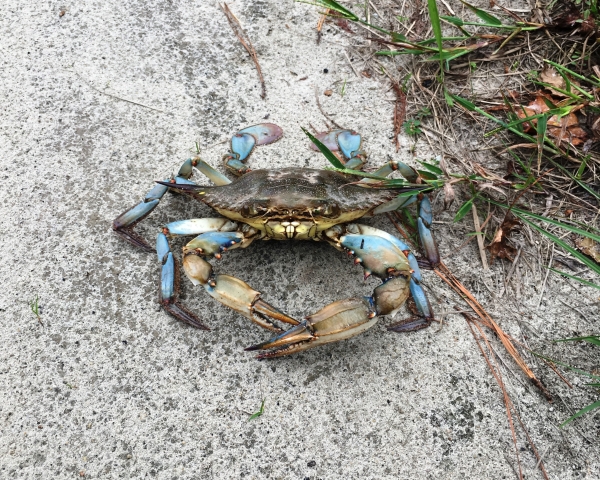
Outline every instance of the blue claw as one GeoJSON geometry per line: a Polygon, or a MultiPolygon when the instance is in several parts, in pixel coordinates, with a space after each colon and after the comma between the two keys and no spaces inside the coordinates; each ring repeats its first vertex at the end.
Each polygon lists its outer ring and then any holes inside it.
{"type": "Polygon", "coordinates": [[[419,217],[417,221],[419,236],[426,256],[429,262],[433,267],[437,266],[440,262],[440,258],[438,248],[431,231],[425,224],[423,220],[419,217]]]}
{"type": "Polygon", "coordinates": [[[183,235],[198,235],[209,232],[220,231],[230,232],[234,231],[238,228],[238,224],[225,218],[203,218],[199,219],[191,219],[172,222],[164,226],[171,237],[183,235]]]}
{"type": "Polygon", "coordinates": [[[245,236],[239,232],[208,232],[200,235],[187,244],[184,250],[189,251],[200,249],[200,252],[204,255],[213,255],[218,258],[220,258],[222,252],[239,247],[245,236]]]}
{"type": "Polygon", "coordinates": [[[252,135],[248,133],[238,133],[233,136],[231,140],[231,149],[235,157],[235,160],[239,160],[241,162],[245,161],[249,156],[257,143],[256,138],[252,135]]]}
{"type": "Polygon", "coordinates": [[[146,202],[142,202],[136,206],[124,213],[118,217],[113,221],[113,227],[115,230],[127,227],[137,222],[143,218],[151,212],[158,204],[159,199],[146,202]]]}
{"type": "Polygon", "coordinates": [[[390,275],[389,270],[392,269],[398,272],[410,273],[410,267],[404,254],[397,249],[392,243],[384,238],[377,236],[348,234],[340,238],[340,244],[352,252],[356,257],[355,263],[362,263],[365,270],[365,275],[375,275],[381,278],[386,278],[390,275]]]}
{"type": "Polygon", "coordinates": [[[348,130],[344,130],[339,133],[337,137],[337,141],[339,148],[347,159],[352,159],[360,149],[361,143],[361,136],[354,132],[348,130]]]}
{"type": "MultiPolygon", "coordinates": [[[[264,123],[248,127],[241,130],[232,137],[231,142],[231,147],[232,153],[225,156],[224,158],[226,166],[232,170],[238,175],[242,175],[250,170],[244,163],[251,154],[255,146],[270,144],[278,140],[282,137],[283,133],[282,129],[277,125],[270,123],[264,123]]],[[[227,178],[222,184],[230,183],[227,178]]],[[[219,177],[218,181],[222,181],[219,177]]]]}
{"type": "Polygon", "coordinates": [[[165,261],[165,257],[170,251],[169,243],[166,237],[162,232],[157,235],[156,248],[158,259],[161,264],[165,261]]]}
{"type": "Polygon", "coordinates": [[[431,227],[432,222],[433,218],[432,209],[431,203],[429,199],[426,195],[423,195],[420,202],[418,210],[419,210],[419,216],[424,222],[427,227],[431,227]]]}
{"type": "Polygon", "coordinates": [[[161,274],[161,291],[160,289],[161,296],[160,300],[164,302],[164,301],[168,301],[173,298],[174,294],[175,265],[173,255],[170,251],[167,256],[166,260],[162,267],[161,274]]]}
{"type": "Polygon", "coordinates": [[[422,317],[429,320],[433,318],[431,307],[427,297],[422,287],[416,282],[414,278],[411,279],[409,286],[411,294],[418,310],[422,317]]]}
{"type": "Polygon", "coordinates": [[[244,128],[237,133],[242,134],[251,134],[256,140],[256,145],[258,146],[272,143],[280,139],[283,135],[283,130],[277,125],[270,123],[263,123],[244,128]]]}
{"type": "MultiPolygon", "coordinates": [[[[339,151],[339,146],[337,142],[337,137],[342,130],[336,129],[338,130],[333,130],[329,132],[324,132],[316,134],[315,137],[325,145],[329,150],[334,151],[339,151]]],[[[313,143],[311,143],[310,148],[315,151],[319,151],[318,147],[313,143]]]]}
{"type": "Polygon", "coordinates": [[[347,169],[356,170],[360,169],[361,166],[365,163],[364,160],[359,157],[353,157],[345,163],[344,167],[347,169]]]}
{"type": "Polygon", "coordinates": [[[230,158],[230,159],[226,161],[226,166],[233,170],[238,174],[243,174],[251,170],[250,169],[250,168],[240,161],[232,158],[230,158]]]}

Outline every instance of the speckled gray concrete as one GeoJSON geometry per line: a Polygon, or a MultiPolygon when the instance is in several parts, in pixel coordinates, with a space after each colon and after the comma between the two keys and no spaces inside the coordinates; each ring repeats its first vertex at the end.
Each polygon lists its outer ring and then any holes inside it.
{"type": "MultiPolygon", "coordinates": [[[[259,363],[241,349],[269,335],[185,283],[184,299],[213,329],[208,333],[189,328],[158,310],[155,301],[158,266],[154,256],[140,252],[113,235],[109,226],[114,217],[138,201],[156,181],[177,168],[198,140],[204,159],[218,167],[229,136],[239,128],[267,118],[283,127],[287,136],[276,144],[256,151],[253,166],[326,166],[322,157],[309,151],[300,126],[324,127],[313,94],[347,78],[346,96],[321,97],[338,122],[363,132],[373,164],[385,162],[391,153],[389,92],[374,80],[354,77],[342,52],[346,41],[328,30],[320,47],[315,45],[314,30],[317,15],[312,7],[285,1],[235,1],[230,4],[255,43],[267,83],[268,100],[261,101],[254,66],[236,40],[216,3],[193,0],[72,2],[6,0],[0,20],[2,118],[0,122],[0,167],[3,173],[0,200],[1,293],[0,298],[0,478],[279,478],[512,478],[514,457],[501,396],[462,319],[451,315],[441,332],[437,327],[404,336],[385,333],[384,322],[356,339],[275,361],[259,363]],[[44,326],[39,326],[26,302],[38,293],[44,326]],[[265,415],[249,423],[246,412],[255,412],[265,397],[265,415]]],[[[324,244],[270,242],[227,255],[218,269],[244,278],[269,301],[299,318],[336,299],[368,293],[375,283],[361,284],[360,269],[324,244]]],[[[554,411],[518,374],[505,378],[553,478],[600,478],[596,427],[590,418],[561,433],[555,426],[569,414],[560,401],[554,411]]],[[[450,257],[470,227],[457,226],[446,238],[440,224],[441,254],[468,285],[479,291],[479,273],[472,277],[468,266],[477,260],[475,249],[464,249],[459,258],[450,257]]],[[[150,239],[163,222],[211,214],[208,209],[170,195],[139,230],[150,239]]],[[[584,328],[551,297],[530,321],[538,329],[551,329],[548,338],[584,328]]],[[[436,311],[449,311],[458,300],[430,273],[427,281],[436,311]]],[[[519,444],[527,478],[541,478],[521,434],[519,444]]],[[[573,395],[553,377],[542,372],[542,379],[578,406],[590,399],[573,395]]],[[[590,303],[574,286],[567,284],[557,296],[590,303]]],[[[484,280],[494,284],[503,273],[496,268],[484,280]]],[[[517,335],[518,329],[507,315],[503,326],[517,335]]],[[[392,231],[385,220],[369,220],[373,224],[392,231]]],[[[479,296],[495,312],[486,289],[479,296]]],[[[449,221],[453,213],[440,213],[439,220],[449,221]]]]}

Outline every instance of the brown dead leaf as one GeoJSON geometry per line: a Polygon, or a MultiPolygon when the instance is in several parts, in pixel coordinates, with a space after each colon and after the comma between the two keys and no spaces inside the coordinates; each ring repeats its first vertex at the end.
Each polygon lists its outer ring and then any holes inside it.
{"type": "MultiPolygon", "coordinates": [[[[576,114],[572,112],[559,118],[556,114],[548,118],[547,125],[546,134],[550,137],[554,138],[558,144],[566,141],[572,145],[577,146],[582,144],[586,141],[588,136],[585,130],[580,127],[579,120],[576,114]]],[[[526,118],[538,114],[542,114],[550,110],[550,108],[544,99],[550,100],[553,105],[553,98],[551,101],[547,96],[539,95],[528,106],[516,105],[514,108],[515,112],[519,118],[526,118]]],[[[525,133],[535,129],[538,119],[534,119],[529,122],[522,123],[525,133]]]]}
{"type": "Polygon", "coordinates": [[[337,18],[335,22],[337,26],[348,33],[353,34],[354,34],[354,32],[350,27],[348,20],[341,18],[337,18]]]}
{"type": "MultiPolygon", "coordinates": [[[[558,97],[564,98],[569,97],[557,89],[565,91],[569,90],[568,89],[565,80],[557,71],[554,67],[546,66],[542,71],[540,75],[541,81],[552,86],[550,87],[545,87],[552,92],[552,94],[558,97]]],[[[579,82],[573,78],[569,78],[569,82],[573,85],[580,86],[579,82]]]]}
{"type": "Polygon", "coordinates": [[[540,73],[540,78],[543,82],[564,90],[566,87],[565,81],[561,75],[557,72],[555,68],[550,66],[546,66],[546,68],[540,73]]]}
{"type": "Polygon", "coordinates": [[[399,135],[406,116],[406,110],[407,98],[405,93],[397,82],[392,81],[392,89],[396,97],[396,101],[394,111],[394,141],[396,148],[396,152],[398,152],[400,145],[399,135]]]}
{"type": "Polygon", "coordinates": [[[578,248],[586,255],[587,255],[593,259],[598,263],[600,263],[600,245],[592,239],[587,237],[583,237],[575,241],[578,248]]]}
{"type": "Polygon", "coordinates": [[[451,184],[449,182],[445,183],[443,188],[444,194],[444,210],[448,210],[448,209],[455,199],[455,191],[451,184]]]}
{"type": "Polygon", "coordinates": [[[490,244],[485,248],[489,250],[491,257],[491,263],[493,263],[496,258],[505,258],[512,262],[518,250],[508,244],[508,238],[511,232],[520,227],[521,223],[509,213],[505,218],[503,222],[496,232],[494,238],[490,244]]]}
{"type": "Polygon", "coordinates": [[[572,2],[564,2],[564,8],[560,15],[553,19],[552,25],[556,28],[565,29],[571,29],[578,25],[582,18],[581,12],[579,7],[572,2]]]}

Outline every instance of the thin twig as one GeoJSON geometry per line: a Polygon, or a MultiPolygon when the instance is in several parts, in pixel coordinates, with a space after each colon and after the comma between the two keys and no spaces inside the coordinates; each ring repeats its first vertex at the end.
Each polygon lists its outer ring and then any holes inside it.
{"type": "Polygon", "coordinates": [[[353,65],[349,56],[347,52],[345,50],[345,55],[351,68],[357,77],[360,78],[360,76],[353,65]]]}
{"type": "Polygon", "coordinates": [[[483,267],[483,270],[488,270],[487,258],[485,252],[484,241],[482,233],[476,206],[473,203],[472,208],[473,218],[476,236],[480,255],[483,267]]]}
{"type": "Polygon", "coordinates": [[[249,38],[243,29],[239,21],[231,11],[226,3],[222,3],[221,7],[234,33],[240,42],[244,47],[252,59],[256,67],[259,77],[261,85],[261,93],[260,97],[265,100],[266,96],[266,86],[258,60],[257,54],[249,38]]]}
{"type": "Polygon", "coordinates": [[[536,311],[540,309],[539,308],[543,299],[543,297],[548,276],[550,272],[550,268],[552,267],[552,263],[554,255],[554,243],[552,243],[552,249],[551,254],[543,284],[541,289],[536,311]]]}
{"type": "Polygon", "coordinates": [[[394,108],[394,141],[396,148],[396,152],[398,152],[400,147],[400,142],[399,137],[404,120],[405,120],[407,99],[406,94],[403,90],[401,86],[396,81],[392,81],[392,88],[396,97],[396,100],[394,108]]]}
{"type": "Polygon", "coordinates": [[[344,129],[345,128],[341,126],[332,119],[330,117],[323,109],[320,102],[319,97],[318,89],[316,85],[315,88],[315,96],[317,105],[320,111],[324,117],[336,127],[340,129],[344,129]]]}
{"type": "Polygon", "coordinates": [[[494,331],[507,351],[521,369],[535,386],[539,389],[549,402],[553,401],[552,396],[524,361],[509,337],[492,318],[464,285],[457,279],[442,262],[440,265],[434,269],[435,273],[458,293],[462,296],[466,303],[474,310],[481,320],[483,324],[494,331]]]}
{"type": "Polygon", "coordinates": [[[96,91],[102,94],[117,100],[121,101],[146,108],[157,112],[162,113],[168,114],[169,113],[149,106],[141,103],[137,102],[108,93],[97,88],[82,77],[78,73],[74,71],[75,75],[82,81],[91,88],[96,91]]]}

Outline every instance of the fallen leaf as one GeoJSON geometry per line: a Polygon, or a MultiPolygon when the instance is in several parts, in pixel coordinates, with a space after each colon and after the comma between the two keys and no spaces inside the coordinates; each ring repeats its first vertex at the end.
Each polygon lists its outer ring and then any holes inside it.
{"type": "MultiPolygon", "coordinates": [[[[583,144],[587,139],[587,132],[580,127],[578,118],[575,113],[570,113],[559,118],[557,115],[551,116],[547,121],[546,135],[555,139],[559,144],[566,141],[572,145],[577,146],[583,144]]],[[[550,100],[553,105],[552,98],[544,95],[539,95],[527,106],[518,105],[514,107],[515,112],[519,118],[524,118],[548,112],[550,109],[545,100],[550,100]]],[[[526,133],[535,129],[538,119],[534,119],[529,122],[523,122],[523,128],[526,133]]]]}
{"type": "Polygon", "coordinates": [[[485,248],[489,250],[491,257],[491,263],[493,263],[496,258],[505,258],[512,262],[518,250],[508,244],[508,236],[521,225],[519,221],[510,214],[507,214],[503,222],[496,232],[494,238],[490,244],[485,248]]]}
{"type": "Polygon", "coordinates": [[[455,199],[455,193],[454,189],[450,183],[448,182],[449,183],[445,183],[443,188],[444,194],[444,210],[447,210],[454,201],[455,199]]]}
{"type": "Polygon", "coordinates": [[[600,263],[600,245],[592,239],[587,237],[584,237],[579,239],[575,242],[577,246],[584,254],[589,256],[593,259],[598,263],[600,263]]]}
{"type": "Polygon", "coordinates": [[[540,78],[543,82],[564,90],[566,89],[565,79],[558,73],[554,67],[548,66],[540,73],[540,78]]]}

